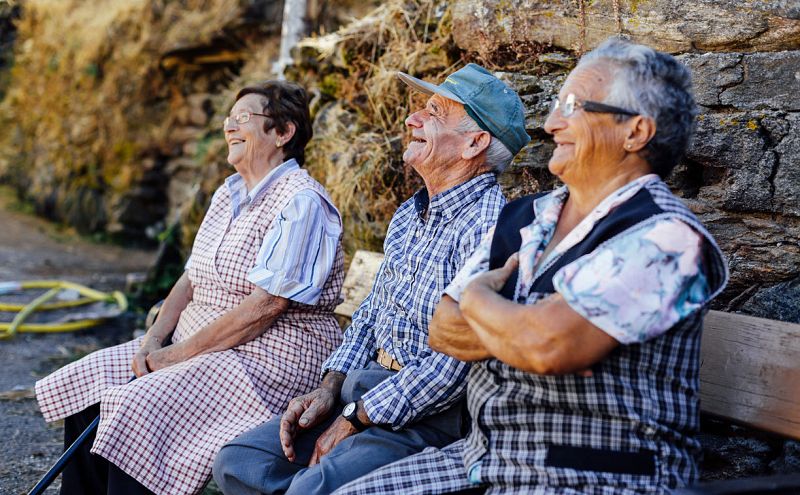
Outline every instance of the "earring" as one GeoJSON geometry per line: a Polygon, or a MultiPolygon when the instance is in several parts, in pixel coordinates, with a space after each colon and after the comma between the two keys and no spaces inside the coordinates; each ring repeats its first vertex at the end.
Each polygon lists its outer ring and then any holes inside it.
{"type": "Polygon", "coordinates": [[[627,144],[626,147],[626,149],[631,149],[632,147],[632,145],[631,144],[627,144]]]}
{"type": "Polygon", "coordinates": [[[280,140],[276,140],[276,147],[281,147],[282,143],[280,140]]]}

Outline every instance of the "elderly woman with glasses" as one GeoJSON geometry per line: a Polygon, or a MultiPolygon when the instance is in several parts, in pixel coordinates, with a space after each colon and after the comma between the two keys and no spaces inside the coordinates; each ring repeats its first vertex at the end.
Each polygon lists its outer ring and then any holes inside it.
{"type": "Polygon", "coordinates": [[[343,487],[337,494],[370,493],[373,487],[410,494],[455,492],[593,494],[659,493],[694,481],[697,475],[698,379],[701,325],[706,304],[727,284],[727,266],[713,238],[663,182],[687,148],[696,114],[689,71],[671,56],[615,38],[586,54],[568,77],[544,126],[556,143],[548,168],[565,186],[511,202],[502,211],[495,229],[452,282],[436,311],[430,327],[430,347],[473,364],[468,382],[468,404],[473,426],[465,440],[407,458],[343,487]]]}
{"type": "Polygon", "coordinates": [[[241,89],[224,127],[229,162],[236,170],[216,192],[198,232],[185,271],[170,292],[155,323],[142,338],[92,354],[61,369],[36,384],[37,399],[46,421],[65,419],[65,442],[68,446],[99,413],[101,419],[94,443],[90,442],[67,467],[62,482],[61,494],[152,493],[173,495],[198,493],[210,479],[213,457],[223,444],[283,411],[291,398],[312,390],[323,361],[341,342],[340,330],[332,312],[337,303],[342,282],[341,219],[325,190],[302,169],[305,147],[312,135],[307,93],[299,86],[275,81],[241,89]],[[129,383],[132,373],[139,378],[129,383]]]}

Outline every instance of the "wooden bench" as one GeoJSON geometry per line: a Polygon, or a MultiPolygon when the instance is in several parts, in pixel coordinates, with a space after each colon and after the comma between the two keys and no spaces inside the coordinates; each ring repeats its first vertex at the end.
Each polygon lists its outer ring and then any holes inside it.
{"type": "MultiPolygon", "coordinates": [[[[800,325],[761,318],[709,310],[704,322],[701,350],[700,386],[701,411],[737,423],[800,440],[800,325]]],[[[370,291],[383,258],[381,253],[356,251],[345,279],[342,294],[345,301],[335,309],[339,316],[350,317],[370,291]]],[[[690,493],[785,493],[782,491],[767,491],[761,483],[755,491],[714,491],[690,493]]],[[[790,475],[779,480],[788,479],[791,486],[786,493],[800,493],[800,476],[790,475]]],[[[770,487],[774,485],[781,489],[781,483],[767,481],[770,487]]]]}

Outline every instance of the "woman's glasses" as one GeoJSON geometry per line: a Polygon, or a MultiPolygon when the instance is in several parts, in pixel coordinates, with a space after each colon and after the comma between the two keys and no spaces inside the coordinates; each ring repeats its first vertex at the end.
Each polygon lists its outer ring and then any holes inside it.
{"type": "Polygon", "coordinates": [[[566,96],[563,103],[557,98],[553,99],[550,105],[550,114],[559,109],[562,117],[567,118],[573,115],[578,108],[588,112],[601,113],[606,113],[619,114],[633,116],[639,115],[640,113],[597,102],[580,100],[576,98],[574,94],[571,93],[566,96]]]}
{"type": "Polygon", "coordinates": [[[235,121],[238,124],[243,124],[249,122],[252,116],[257,116],[270,117],[265,114],[244,111],[235,115],[229,116],[225,118],[223,123],[224,127],[227,127],[231,121],[235,121]]]}

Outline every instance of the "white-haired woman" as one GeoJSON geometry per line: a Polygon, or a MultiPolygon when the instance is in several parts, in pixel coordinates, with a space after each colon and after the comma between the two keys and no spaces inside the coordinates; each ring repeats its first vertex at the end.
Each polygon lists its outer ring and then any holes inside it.
{"type": "Polygon", "coordinates": [[[557,143],[548,168],[566,184],[556,190],[516,200],[505,207],[494,231],[448,287],[430,326],[430,347],[466,361],[474,361],[468,384],[468,402],[473,427],[465,440],[407,458],[343,487],[337,494],[374,493],[372,489],[409,494],[466,491],[473,493],[608,494],[660,493],[694,481],[697,473],[698,387],[700,336],[704,308],[727,282],[727,268],[718,246],[693,214],[669,190],[663,181],[688,146],[696,114],[689,71],[672,57],[638,44],[612,39],[584,56],[565,82],[544,127],[557,143]]]}

